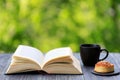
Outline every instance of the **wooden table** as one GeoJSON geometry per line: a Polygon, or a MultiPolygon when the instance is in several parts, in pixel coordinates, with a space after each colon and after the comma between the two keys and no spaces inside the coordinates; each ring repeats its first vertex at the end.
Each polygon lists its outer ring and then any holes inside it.
{"type": "MultiPolygon", "coordinates": [[[[93,69],[93,67],[87,67],[82,64],[79,53],[74,55],[80,60],[80,61],[83,73],[83,75],[56,75],[40,74],[27,74],[29,73],[22,74],[10,75],[6,75],[4,74],[6,69],[7,69],[8,62],[11,56],[11,54],[0,54],[0,80],[120,80],[120,73],[119,75],[109,76],[100,76],[92,74],[91,72],[93,69]]],[[[120,54],[114,53],[115,54],[111,53],[110,54],[106,60],[109,61],[115,65],[115,69],[116,67],[119,71],[120,69],[120,54]]],[[[100,56],[102,57],[105,55],[100,56]]]]}

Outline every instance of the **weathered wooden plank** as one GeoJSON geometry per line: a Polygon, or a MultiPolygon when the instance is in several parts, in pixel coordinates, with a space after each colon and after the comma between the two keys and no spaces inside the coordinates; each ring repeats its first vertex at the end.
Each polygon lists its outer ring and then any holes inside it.
{"type": "Polygon", "coordinates": [[[11,56],[11,54],[0,54],[0,80],[84,80],[84,79],[83,75],[53,75],[43,74],[45,75],[41,74],[32,74],[26,73],[22,74],[10,75],[6,75],[4,74],[7,68],[8,63],[9,65],[8,61],[11,56]]]}
{"type": "MultiPolygon", "coordinates": [[[[7,63],[11,55],[9,54],[0,54],[0,80],[42,80],[40,79],[45,80],[118,80],[120,79],[120,75],[112,76],[100,76],[92,74],[91,71],[92,71],[94,67],[87,67],[82,64],[81,59],[79,54],[75,54],[75,55],[80,61],[81,65],[84,75],[51,75],[43,74],[45,75],[41,74],[30,74],[26,73],[24,74],[8,75],[4,75],[4,69],[7,67],[5,66],[9,63],[7,63]]],[[[105,60],[109,61],[115,65],[115,69],[116,67],[119,71],[120,67],[120,54],[110,54],[108,58],[105,60]]]]}
{"type": "Polygon", "coordinates": [[[0,54],[0,75],[7,64],[9,59],[11,55],[12,54],[0,54]]]}
{"type": "MultiPolygon", "coordinates": [[[[19,75],[4,75],[2,78],[0,77],[1,80],[84,80],[80,78],[80,76],[74,75],[48,75],[34,74],[36,75],[28,74],[23,74],[25,75],[21,74],[19,75]]],[[[81,77],[82,77],[83,76],[81,76],[81,77]]]]}
{"type": "MultiPolygon", "coordinates": [[[[119,80],[120,79],[120,75],[110,76],[100,76],[92,74],[91,71],[95,68],[93,67],[87,67],[82,65],[82,67],[84,75],[85,80],[119,80]]],[[[110,54],[106,60],[109,61],[115,65],[115,68],[118,68],[116,69],[120,68],[120,54],[111,54],[110,52],[110,54]]],[[[102,55],[102,57],[103,57],[103,56],[102,55]]]]}

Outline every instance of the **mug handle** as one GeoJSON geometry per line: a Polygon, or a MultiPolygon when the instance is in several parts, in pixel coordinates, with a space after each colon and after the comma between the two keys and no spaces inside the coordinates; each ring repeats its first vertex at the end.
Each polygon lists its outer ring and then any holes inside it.
{"type": "Polygon", "coordinates": [[[106,59],[107,58],[109,54],[108,50],[104,49],[100,49],[102,50],[99,52],[105,51],[106,52],[106,56],[103,58],[98,60],[101,60],[99,61],[106,59]]]}

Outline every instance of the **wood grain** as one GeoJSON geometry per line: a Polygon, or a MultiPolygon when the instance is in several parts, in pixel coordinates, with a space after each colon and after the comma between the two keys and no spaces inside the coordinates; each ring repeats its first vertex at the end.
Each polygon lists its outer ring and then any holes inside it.
{"type": "MultiPolygon", "coordinates": [[[[83,75],[54,75],[42,74],[36,73],[38,74],[34,73],[26,73],[22,74],[6,75],[4,74],[10,62],[11,54],[0,54],[0,80],[120,80],[120,75],[110,76],[100,76],[92,74],[91,71],[95,68],[93,67],[87,67],[83,65],[79,54],[80,53],[74,55],[80,60],[80,61],[83,73],[83,75]]],[[[116,69],[120,70],[120,54],[116,54],[110,53],[110,54],[106,60],[109,61],[114,64],[116,69]]],[[[104,55],[100,56],[103,57],[104,57],[104,55]]]]}
{"type": "Polygon", "coordinates": [[[11,54],[0,54],[0,73],[1,71],[0,76],[0,80],[84,80],[83,75],[53,75],[45,74],[41,74],[37,73],[39,74],[33,73],[27,73],[19,74],[9,75],[5,75],[5,72],[10,62],[11,54]]]}

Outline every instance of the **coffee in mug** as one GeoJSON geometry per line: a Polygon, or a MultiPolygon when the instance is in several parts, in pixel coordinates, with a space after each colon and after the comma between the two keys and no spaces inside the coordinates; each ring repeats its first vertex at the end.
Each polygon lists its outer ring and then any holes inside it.
{"type": "Polygon", "coordinates": [[[99,61],[103,60],[107,58],[109,53],[106,49],[101,49],[100,45],[94,44],[81,44],[80,47],[80,54],[82,61],[85,66],[93,66],[99,61]],[[101,59],[99,58],[102,51],[105,51],[106,52],[106,56],[105,57],[101,59]]]}

